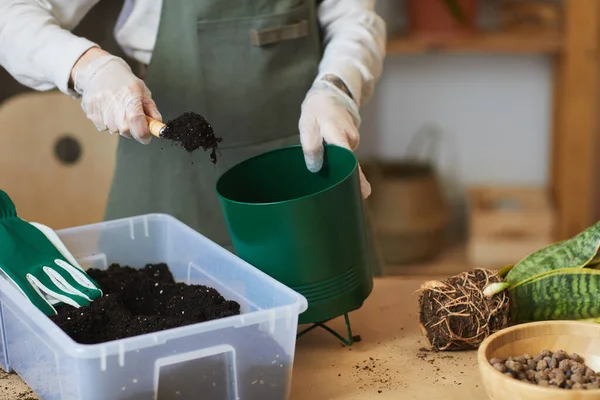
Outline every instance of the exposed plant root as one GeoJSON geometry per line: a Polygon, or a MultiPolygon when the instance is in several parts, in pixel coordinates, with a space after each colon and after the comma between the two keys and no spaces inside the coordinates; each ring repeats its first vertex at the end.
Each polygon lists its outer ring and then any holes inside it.
{"type": "Polygon", "coordinates": [[[509,298],[505,290],[490,297],[484,295],[483,290],[489,283],[502,282],[497,271],[479,268],[439,281],[431,281],[423,283],[420,290],[419,307],[419,321],[422,331],[429,341],[433,351],[467,350],[477,348],[484,339],[495,332],[509,326],[509,298]]]}

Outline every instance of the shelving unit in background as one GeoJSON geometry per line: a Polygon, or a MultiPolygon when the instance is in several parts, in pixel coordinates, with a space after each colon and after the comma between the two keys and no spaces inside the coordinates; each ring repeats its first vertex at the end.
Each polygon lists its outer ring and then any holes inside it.
{"type": "Polygon", "coordinates": [[[562,35],[556,32],[549,31],[536,33],[524,34],[497,32],[489,33],[483,33],[471,38],[450,39],[442,40],[428,40],[406,37],[393,37],[388,40],[387,48],[388,54],[416,54],[439,53],[481,53],[500,54],[504,53],[511,54],[547,54],[551,55],[558,54],[562,48],[562,35]]]}
{"type": "Polygon", "coordinates": [[[506,32],[482,33],[471,38],[436,40],[426,40],[408,37],[389,37],[387,48],[389,55],[441,53],[518,54],[544,54],[552,57],[554,64],[553,111],[553,129],[551,135],[550,189],[556,210],[556,240],[566,239],[594,224],[600,217],[600,143],[599,138],[600,116],[600,0],[563,0],[563,32],[548,30],[536,32],[506,32]]]}

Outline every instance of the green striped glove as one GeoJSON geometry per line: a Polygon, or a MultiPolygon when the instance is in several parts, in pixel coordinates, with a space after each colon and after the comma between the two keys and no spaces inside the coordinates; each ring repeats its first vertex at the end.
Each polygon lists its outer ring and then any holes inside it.
{"type": "Polygon", "coordinates": [[[17,216],[15,206],[10,198],[4,191],[0,190],[0,274],[14,284],[36,307],[49,316],[57,313],[53,305],[61,302],[75,307],[88,306],[90,302],[102,296],[102,291],[94,280],[86,274],[52,229],[42,224],[26,222],[17,216]]]}

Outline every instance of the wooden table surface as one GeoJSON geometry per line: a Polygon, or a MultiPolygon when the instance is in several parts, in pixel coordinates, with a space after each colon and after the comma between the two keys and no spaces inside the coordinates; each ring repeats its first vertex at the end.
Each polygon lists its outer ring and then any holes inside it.
{"type": "MultiPolygon", "coordinates": [[[[384,277],[375,280],[374,290],[361,309],[350,314],[350,320],[354,335],[361,335],[361,341],[350,347],[343,347],[340,341],[323,329],[316,329],[298,339],[293,374],[291,400],[319,399],[330,400],[404,399],[484,400],[488,398],[480,380],[476,358],[476,351],[432,353],[420,350],[428,343],[417,326],[417,290],[425,278],[384,277]]],[[[328,324],[338,332],[344,332],[344,318],[339,318],[328,324]]]]}
{"type": "MultiPolygon", "coordinates": [[[[298,339],[292,381],[291,400],[394,400],[401,399],[485,400],[487,397],[481,383],[477,366],[476,351],[433,353],[420,350],[427,344],[417,325],[417,291],[421,282],[429,278],[421,276],[416,278],[394,277],[377,278],[375,282],[374,290],[361,309],[351,313],[350,317],[353,333],[361,336],[361,340],[350,347],[343,346],[339,340],[324,330],[319,328],[298,339]]],[[[0,378],[0,400],[9,400],[20,398],[33,400],[37,398],[17,375],[1,373],[0,378]]],[[[344,331],[344,318],[338,318],[328,325],[340,332],[344,331]]]]}

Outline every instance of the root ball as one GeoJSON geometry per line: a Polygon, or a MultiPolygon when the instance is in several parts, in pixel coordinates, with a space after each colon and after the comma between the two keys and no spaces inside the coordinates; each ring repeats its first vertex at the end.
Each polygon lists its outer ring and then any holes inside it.
{"type": "Polygon", "coordinates": [[[465,350],[476,349],[485,338],[499,330],[505,328],[509,325],[509,297],[505,292],[501,292],[491,297],[486,297],[482,291],[488,284],[502,281],[497,272],[478,268],[443,280],[426,282],[421,286],[419,302],[419,321],[423,332],[434,351],[465,350]]]}

